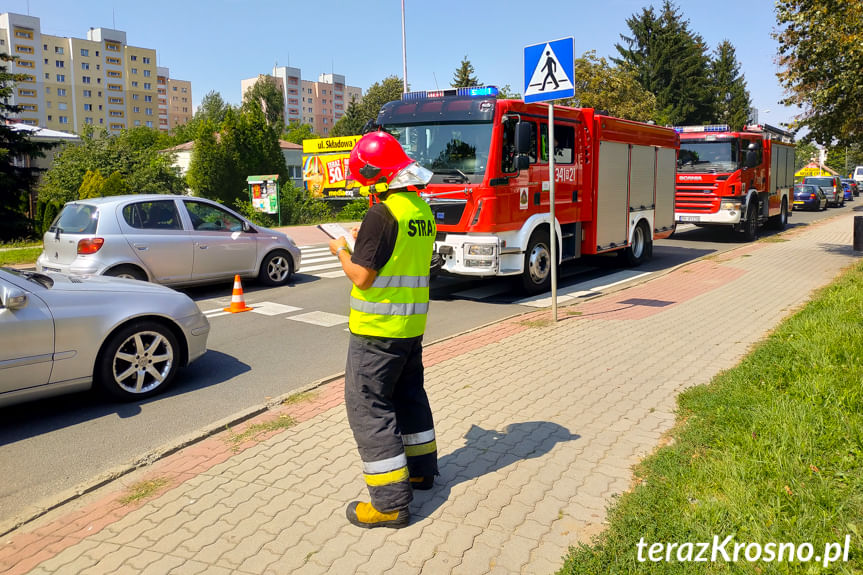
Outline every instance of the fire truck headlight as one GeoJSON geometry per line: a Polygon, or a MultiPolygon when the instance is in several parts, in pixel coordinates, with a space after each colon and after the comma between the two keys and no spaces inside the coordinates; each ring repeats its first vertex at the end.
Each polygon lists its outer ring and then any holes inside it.
{"type": "Polygon", "coordinates": [[[739,210],[741,205],[740,202],[722,202],[721,207],[722,210],[728,210],[732,211],[739,210]]]}
{"type": "Polygon", "coordinates": [[[471,256],[494,256],[495,252],[495,246],[492,244],[473,244],[468,246],[467,254],[471,256]]]}

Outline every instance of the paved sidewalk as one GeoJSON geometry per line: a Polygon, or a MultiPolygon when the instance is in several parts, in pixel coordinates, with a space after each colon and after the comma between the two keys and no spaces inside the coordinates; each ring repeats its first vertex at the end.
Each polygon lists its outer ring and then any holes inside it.
{"type": "Polygon", "coordinates": [[[203,440],[0,539],[0,573],[217,574],[554,573],[570,546],[602,530],[606,504],[632,484],[630,466],[652,450],[674,422],[675,396],[685,387],[706,383],[721,370],[733,367],[749,348],[860,256],[852,251],[853,216],[847,214],[678,268],[653,280],[558,310],[562,320],[552,326],[547,310],[506,321],[426,347],[427,386],[436,420],[441,474],[433,491],[416,493],[411,526],[401,530],[362,530],[347,524],[343,509],[350,500],[365,496],[357,452],[346,420],[340,380],[322,385],[306,396],[261,416],[248,424],[290,418],[294,425],[232,446],[227,432],[203,440]],[[145,478],[165,482],[156,494],[141,502],[124,505],[118,501],[126,486],[145,478]]]}

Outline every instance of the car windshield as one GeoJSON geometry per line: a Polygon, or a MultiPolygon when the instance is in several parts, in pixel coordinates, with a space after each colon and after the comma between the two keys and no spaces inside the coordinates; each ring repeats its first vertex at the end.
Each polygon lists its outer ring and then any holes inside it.
{"type": "Polygon", "coordinates": [[[65,206],[52,223],[48,231],[52,233],[81,234],[94,234],[97,228],[99,211],[96,206],[85,204],[70,203],[65,206]]]}
{"type": "Polygon", "coordinates": [[[50,288],[54,285],[54,281],[50,276],[43,274],[34,272],[24,271],[6,267],[2,267],[2,271],[6,272],[46,288],[50,288]]]}
{"type": "Polygon", "coordinates": [[[738,169],[738,144],[737,140],[696,141],[682,140],[678,157],[678,172],[684,173],[689,172],[716,172],[721,171],[730,172],[738,169]]]}
{"type": "Polygon", "coordinates": [[[385,129],[401,143],[408,156],[435,173],[435,181],[449,180],[455,178],[463,183],[479,181],[484,174],[487,166],[492,128],[491,122],[480,123],[433,123],[410,125],[388,125],[385,129]]]}

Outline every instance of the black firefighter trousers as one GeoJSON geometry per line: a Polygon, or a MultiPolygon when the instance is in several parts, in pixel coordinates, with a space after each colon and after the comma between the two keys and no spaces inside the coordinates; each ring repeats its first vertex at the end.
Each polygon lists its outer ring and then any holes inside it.
{"type": "Polygon", "coordinates": [[[434,477],[437,473],[437,454],[432,414],[424,387],[424,376],[422,358],[422,336],[411,338],[385,338],[350,334],[345,380],[345,400],[348,418],[363,465],[363,471],[373,506],[379,511],[386,512],[407,507],[413,496],[408,478],[434,477]]]}

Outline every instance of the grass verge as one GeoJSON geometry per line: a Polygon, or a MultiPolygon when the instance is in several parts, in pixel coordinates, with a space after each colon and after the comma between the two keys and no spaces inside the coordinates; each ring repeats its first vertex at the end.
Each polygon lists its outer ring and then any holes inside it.
{"type": "Polygon", "coordinates": [[[863,335],[863,264],[858,264],[830,286],[820,291],[806,307],[784,322],[733,369],[718,375],[710,384],[689,389],[678,397],[678,422],[671,434],[673,441],[636,466],[636,486],[609,507],[608,528],[588,545],[571,548],[559,574],[627,573],[822,573],[827,543],[844,543],[847,535],[850,539],[848,561],[838,560],[829,567],[829,573],[860,573],[863,568],[863,335]],[[734,544],[759,543],[766,560],[768,543],[794,543],[795,561],[787,561],[790,549],[786,548],[785,561],[747,561],[744,548],[739,551],[738,561],[726,561],[721,553],[711,562],[712,545],[705,562],[683,561],[691,550],[694,559],[699,549],[677,547],[666,562],[664,548],[661,561],[651,562],[648,552],[650,544],[713,542],[716,535],[720,544],[729,535],[733,540],[724,548],[733,560],[734,544]],[[813,550],[810,562],[799,562],[800,553],[808,542],[813,550]],[[645,563],[637,560],[641,538],[648,546],[641,549],[645,563]]]}
{"type": "Polygon", "coordinates": [[[13,248],[0,250],[0,266],[25,263],[34,263],[42,250],[41,245],[36,247],[31,247],[13,248]]]}
{"type": "Polygon", "coordinates": [[[236,434],[232,429],[228,429],[229,433],[226,440],[233,451],[239,451],[239,446],[247,441],[256,439],[263,434],[284,429],[287,429],[296,425],[296,421],[291,417],[287,415],[281,415],[277,418],[272,420],[251,424],[244,428],[242,432],[236,434]]]}

